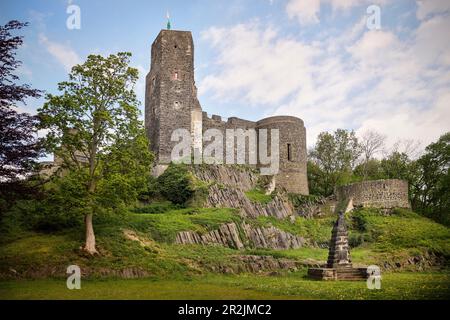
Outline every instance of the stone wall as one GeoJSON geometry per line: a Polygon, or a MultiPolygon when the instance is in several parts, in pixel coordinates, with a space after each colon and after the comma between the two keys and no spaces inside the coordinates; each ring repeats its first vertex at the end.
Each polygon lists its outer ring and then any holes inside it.
{"type": "MultiPolygon", "coordinates": [[[[266,118],[257,122],[254,122],[234,117],[230,118],[224,122],[219,115],[213,115],[210,119],[204,111],[203,114],[203,132],[209,129],[217,129],[222,132],[223,138],[222,144],[224,148],[223,160],[226,161],[225,153],[226,151],[226,129],[232,129],[255,130],[256,142],[259,147],[260,129],[267,129],[267,143],[268,149],[270,151],[271,129],[279,129],[279,172],[275,178],[276,186],[289,192],[307,195],[309,192],[307,178],[307,160],[306,137],[306,131],[303,121],[299,118],[288,116],[278,116],[266,118]]],[[[245,163],[250,164],[249,139],[246,137],[245,146],[245,163]]],[[[259,162],[259,150],[257,150],[256,158],[258,162],[257,167],[267,167],[259,162]]],[[[235,138],[235,145],[234,156],[237,160],[237,148],[238,142],[235,138]]],[[[205,148],[210,142],[205,142],[203,148],[205,148]]]]}
{"type": "MultiPolygon", "coordinates": [[[[247,130],[256,128],[256,124],[255,122],[242,119],[235,117],[231,117],[227,119],[227,121],[222,120],[221,116],[216,115],[212,115],[212,118],[208,117],[207,113],[203,112],[202,122],[203,120],[202,128],[203,132],[204,132],[210,129],[216,129],[220,131],[223,137],[222,141],[223,151],[223,162],[226,163],[226,129],[238,129],[247,130]]],[[[246,144],[241,147],[245,147],[245,162],[240,164],[250,164],[249,152],[250,148],[249,140],[247,137],[245,143],[246,144]]],[[[237,147],[239,142],[235,136],[234,141],[234,159],[237,160],[237,147]]],[[[215,141],[204,141],[203,148],[204,148],[215,141]]],[[[255,145],[257,141],[255,130],[255,145]]]]}
{"type": "Polygon", "coordinates": [[[405,208],[410,208],[410,204],[408,198],[408,184],[406,181],[394,179],[388,180],[379,180],[359,182],[336,188],[335,192],[338,202],[342,202],[351,199],[354,207],[362,206],[365,207],[374,207],[384,209],[391,209],[396,207],[405,208]]]}

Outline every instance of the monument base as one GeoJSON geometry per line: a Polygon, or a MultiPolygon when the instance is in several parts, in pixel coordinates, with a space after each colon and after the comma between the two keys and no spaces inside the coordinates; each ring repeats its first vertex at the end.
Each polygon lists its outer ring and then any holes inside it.
{"type": "Polygon", "coordinates": [[[308,276],[314,279],[321,280],[346,280],[351,281],[366,280],[368,277],[367,268],[356,268],[351,267],[347,268],[312,268],[308,269],[308,276]]]}

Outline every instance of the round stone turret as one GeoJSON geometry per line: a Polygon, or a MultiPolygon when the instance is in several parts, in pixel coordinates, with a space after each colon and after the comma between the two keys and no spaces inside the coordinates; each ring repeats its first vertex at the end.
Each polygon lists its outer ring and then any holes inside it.
{"type": "Polygon", "coordinates": [[[289,192],[307,195],[309,192],[307,178],[307,160],[306,137],[306,131],[303,120],[299,118],[291,116],[276,116],[263,119],[256,123],[256,127],[257,131],[261,129],[268,129],[268,140],[270,143],[270,129],[279,129],[279,151],[280,159],[279,172],[275,177],[277,187],[281,187],[289,192]]]}

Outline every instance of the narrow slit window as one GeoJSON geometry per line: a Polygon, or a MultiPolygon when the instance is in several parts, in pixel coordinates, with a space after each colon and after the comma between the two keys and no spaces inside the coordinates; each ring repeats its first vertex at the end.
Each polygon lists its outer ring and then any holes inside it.
{"type": "Polygon", "coordinates": [[[287,144],[287,153],[288,161],[292,161],[292,155],[291,144],[287,144]]]}
{"type": "Polygon", "coordinates": [[[178,80],[178,72],[175,72],[174,75],[174,79],[177,80],[178,80]]]}

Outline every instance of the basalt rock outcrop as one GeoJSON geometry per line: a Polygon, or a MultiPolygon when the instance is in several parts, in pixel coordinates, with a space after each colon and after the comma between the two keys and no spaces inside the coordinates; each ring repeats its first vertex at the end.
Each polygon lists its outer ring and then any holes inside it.
{"type": "Polygon", "coordinates": [[[197,178],[201,180],[209,183],[220,182],[221,185],[244,191],[252,190],[257,184],[259,177],[255,170],[249,168],[236,166],[222,165],[194,165],[192,168],[193,173],[195,174],[197,178]]]}
{"type": "Polygon", "coordinates": [[[254,218],[261,216],[273,216],[281,220],[294,215],[294,210],[287,198],[283,195],[276,195],[273,200],[267,204],[256,203],[249,200],[242,190],[233,188],[221,187],[218,185],[212,185],[209,190],[209,194],[205,206],[208,207],[219,207],[238,208],[241,216],[245,217],[254,218]]]}
{"type": "Polygon", "coordinates": [[[201,268],[214,272],[217,272],[229,274],[248,273],[263,273],[276,274],[280,271],[296,271],[305,266],[305,262],[282,258],[275,258],[271,256],[245,255],[238,255],[230,257],[232,258],[226,263],[210,265],[201,263],[201,268]]]}
{"type": "Polygon", "coordinates": [[[221,245],[227,247],[238,249],[249,248],[289,249],[294,249],[304,246],[307,242],[304,238],[289,233],[272,226],[268,227],[254,227],[245,223],[239,225],[235,223],[228,223],[220,226],[219,229],[211,231],[205,234],[201,234],[191,231],[184,231],[177,234],[175,242],[179,244],[221,245]]]}

